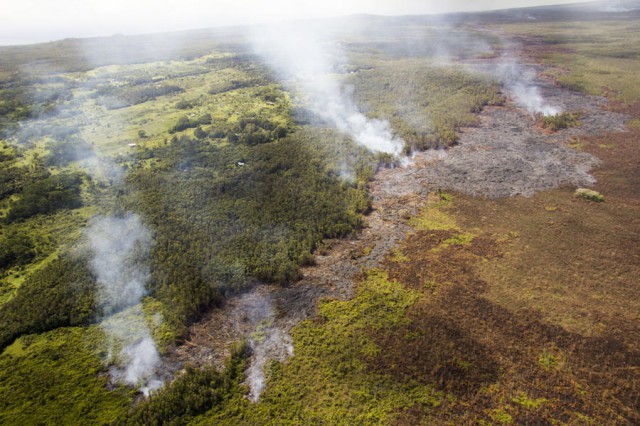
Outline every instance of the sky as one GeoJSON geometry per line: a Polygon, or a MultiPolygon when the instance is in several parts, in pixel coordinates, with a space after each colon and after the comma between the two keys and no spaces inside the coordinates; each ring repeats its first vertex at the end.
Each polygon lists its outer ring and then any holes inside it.
{"type": "Polygon", "coordinates": [[[315,1],[293,0],[2,0],[0,7],[0,45],[5,45],[43,42],[73,37],[107,36],[117,34],[140,34],[276,21],[301,18],[339,16],[360,13],[387,15],[427,14],[450,12],[483,10],[578,2],[574,0],[349,0],[325,0],[315,1]]]}

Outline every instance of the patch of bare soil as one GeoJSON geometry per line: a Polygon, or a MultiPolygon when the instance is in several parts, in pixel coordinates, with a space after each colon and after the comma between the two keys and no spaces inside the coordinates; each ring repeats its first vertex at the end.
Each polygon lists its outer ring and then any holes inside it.
{"type": "MultiPolygon", "coordinates": [[[[302,280],[288,286],[260,285],[246,293],[230,298],[222,308],[214,309],[192,327],[185,343],[170,350],[165,360],[174,365],[215,365],[220,367],[237,340],[248,339],[260,328],[283,336],[282,343],[258,350],[264,357],[283,360],[291,353],[285,350],[287,332],[300,321],[314,316],[317,303],[324,298],[346,299],[352,296],[357,278],[362,270],[383,265],[386,255],[411,231],[405,220],[418,213],[430,193],[439,189],[452,190],[480,198],[465,198],[484,207],[474,216],[466,216],[469,229],[485,226],[482,219],[501,212],[486,210],[490,200],[518,195],[531,196],[537,192],[560,187],[592,185],[596,180],[588,173],[600,162],[596,156],[570,148],[567,141],[624,131],[625,114],[605,110],[604,98],[580,95],[554,86],[550,82],[536,80],[542,94],[550,103],[581,114],[580,126],[552,133],[544,131],[529,113],[509,99],[505,105],[485,108],[480,115],[480,125],[462,130],[458,145],[446,151],[430,151],[417,154],[409,166],[380,171],[370,185],[374,209],[367,218],[368,226],[352,239],[331,240],[315,255],[316,265],[304,268],[302,280]]],[[[613,382],[618,392],[631,391],[619,378],[627,372],[630,349],[618,340],[586,340],[578,334],[547,323],[534,306],[527,304],[508,309],[493,299],[487,276],[477,273],[469,275],[471,258],[494,256],[495,238],[488,234],[474,240],[474,245],[453,256],[451,262],[444,257],[420,274],[445,274],[432,277],[439,282],[455,281],[460,283],[446,288],[429,304],[418,304],[411,318],[423,339],[443,344],[426,363],[422,356],[408,371],[391,358],[379,360],[382,365],[395,366],[399,375],[423,375],[427,380],[440,379],[445,390],[464,396],[462,404],[451,408],[462,412],[483,398],[493,399],[478,390],[505,374],[519,374],[518,384],[550,379],[549,383],[531,393],[531,397],[554,395],[554,408],[523,419],[545,421],[578,392],[570,376],[557,375],[555,369],[518,370],[516,366],[523,362],[536,363],[546,352],[563,361],[580,347],[578,368],[584,368],[583,381],[592,369],[594,381],[602,380],[599,372],[610,367],[620,369],[613,382]],[[450,322],[448,307],[457,303],[459,318],[450,322]],[[512,343],[523,336],[531,336],[520,345],[512,343]],[[497,351],[496,344],[502,345],[505,351],[497,351]],[[500,337],[493,343],[486,339],[500,337]],[[611,358],[601,354],[613,352],[611,358]]],[[[436,244],[444,235],[422,235],[422,244],[436,244]]],[[[525,211],[534,207],[527,198],[518,197],[525,211]]],[[[391,335],[385,345],[408,344],[391,335]]],[[[615,407],[625,407],[627,419],[633,417],[626,401],[615,407]]],[[[410,285],[415,275],[407,274],[402,281],[410,285]]],[[[607,168],[603,167],[598,175],[605,178],[607,168]]],[[[587,411],[603,408],[598,402],[587,411]]],[[[491,403],[478,404],[479,411],[491,403]]],[[[602,418],[615,419],[614,412],[602,418]]],[[[516,221],[523,219],[512,212],[516,221]]],[[[597,392],[607,392],[605,385],[597,392]]]]}

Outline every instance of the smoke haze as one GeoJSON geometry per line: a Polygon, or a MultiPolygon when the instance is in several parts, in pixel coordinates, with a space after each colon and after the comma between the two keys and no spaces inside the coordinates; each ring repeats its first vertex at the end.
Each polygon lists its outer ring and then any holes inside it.
{"type": "Polygon", "coordinates": [[[125,367],[111,369],[112,378],[132,386],[140,386],[140,390],[145,394],[161,385],[162,381],[155,377],[155,372],[160,363],[160,357],[145,320],[140,304],[146,292],[145,285],[149,277],[149,269],[146,263],[152,239],[151,233],[144,225],[138,215],[127,213],[124,217],[98,216],[91,220],[85,234],[88,240],[92,254],[90,264],[98,285],[97,299],[106,318],[101,324],[107,335],[111,352],[118,345],[124,345],[119,353],[118,362],[125,367]],[[118,315],[123,310],[129,310],[118,315]]]}
{"type": "Polygon", "coordinates": [[[562,112],[561,108],[551,105],[545,101],[538,86],[535,83],[535,72],[519,64],[515,60],[509,59],[504,59],[497,69],[497,73],[501,81],[510,94],[518,105],[524,108],[532,115],[540,114],[545,116],[556,115],[562,112]]]}
{"type": "Polygon", "coordinates": [[[98,298],[106,315],[110,315],[121,310],[132,306],[140,302],[145,293],[144,287],[149,275],[148,267],[144,266],[144,259],[149,255],[149,246],[151,242],[151,234],[143,224],[139,216],[130,213],[122,217],[99,216],[91,220],[86,232],[93,255],[90,264],[96,276],[99,290],[98,298]]]}
{"type": "MultiPolygon", "coordinates": [[[[514,7],[514,2],[506,0],[451,0],[446,2],[431,0],[400,0],[388,2],[366,0],[307,2],[288,0],[273,0],[268,2],[257,0],[232,1],[224,0],[166,0],[161,2],[149,0],[76,1],[72,0],[43,1],[39,0],[25,0],[18,2],[5,2],[0,19],[0,44],[32,43],[72,37],[106,36],[119,33],[134,34],[173,31],[215,26],[277,22],[292,19],[340,16],[361,13],[392,15],[427,14],[514,7]]],[[[533,5],[578,2],[582,0],[521,0],[516,6],[521,7],[533,5]]]]}
{"type": "MultiPolygon", "coordinates": [[[[468,67],[472,72],[487,72],[496,78],[504,89],[518,106],[527,110],[532,116],[539,115],[547,116],[556,115],[562,112],[562,107],[550,103],[545,99],[536,80],[537,78],[536,69],[521,63],[518,58],[521,47],[514,41],[507,39],[500,39],[502,53],[499,60],[487,64],[482,62],[478,64],[474,59],[468,67]]],[[[476,50],[476,54],[489,53],[493,51],[486,46],[480,50],[476,50]]]]}
{"type": "Polygon", "coordinates": [[[246,371],[246,383],[249,387],[248,399],[252,402],[258,402],[266,384],[265,367],[269,361],[276,360],[281,362],[293,355],[294,351],[292,339],[288,332],[288,328],[278,322],[271,294],[262,292],[258,290],[254,290],[239,297],[238,304],[229,317],[243,319],[235,321],[236,333],[239,335],[246,334],[251,351],[251,359],[250,364],[246,371]],[[243,330],[241,322],[249,325],[249,329],[243,330]]]}
{"type": "Polygon", "coordinates": [[[335,73],[338,64],[344,62],[338,44],[329,41],[319,28],[313,25],[289,24],[276,27],[262,26],[251,35],[255,49],[276,72],[293,91],[299,90],[308,108],[342,132],[352,137],[355,142],[375,153],[381,152],[399,155],[405,142],[394,135],[389,123],[385,120],[371,119],[361,113],[351,97],[348,89],[340,85],[339,77],[335,73]]]}

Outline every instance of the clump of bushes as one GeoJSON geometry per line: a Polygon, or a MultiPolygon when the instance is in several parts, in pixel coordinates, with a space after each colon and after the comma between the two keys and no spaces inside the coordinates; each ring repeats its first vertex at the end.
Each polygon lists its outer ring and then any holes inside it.
{"type": "Polygon", "coordinates": [[[227,122],[217,123],[213,126],[205,127],[202,126],[212,124],[212,119],[210,114],[205,114],[199,117],[191,119],[185,116],[179,118],[176,124],[169,129],[169,133],[174,133],[183,131],[191,128],[195,128],[194,134],[195,138],[201,140],[210,137],[216,139],[225,138],[233,144],[240,144],[252,146],[284,138],[288,135],[289,129],[284,125],[272,122],[268,117],[256,115],[246,115],[233,124],[227,122]]]}
{"type": "Polygon", "coordinates": [[[99,98],[99,103],[110,110],[123,108],[153,100],[160,96],[181,93],[184,89],[175,85],[149,85],[142,87],[131,88],[130,86],[126,86],[120,87],[108,85],[100,88],[92,96],[99,98]]]}
{"type": "Polygon", "coordinates": [[[604,202],[605,198],[599,192],[592,190],[584,188],[579,188],[575,191],[574,196],[580,198],[590,201],[595,202],[604,202]]]}
{"type": "Polygon", "coordinates": [[[5,268],[17,265],[21,265],[28,264],[36,255],[35,246],[32,240],[27,236],[13,232],[11,232],[6,235],[0,235],[0,267],[5,268]]]}
{"type": "Polygon", "coordinates": [[[195,105],[196,107],[196,102],[194,101],[190,101],[182,99],[175,104],[176,109],[184,110],[188,109],[192,109],[195,105]]]}
{"type": "Polygon", "coordinates": [[[6,223],[9,223],[29,218],[38,214],[49,214],[64,209],[74,209],[82,206],[81,187],[83,180],[83,174],[79,173],[69,173],[65,172],[36,181],[26,185],[21,194],[20,198],[12,203],[8,213],[4,219],[6,223]]]}
{"type": "Polygon", "coordinates": [[[169,131],[169,133],[174,133],[178,132],[183,131],[190,128],[197,128],[198,126],[210,124],[212,123],[212,118],[210,114],[206,113],[199,117],[192,119],[186,116],[180,117],[177,122],[169,131]]]}
{"type": "Polygon", "coordinates": [[[558,114],[545,116],[541,116],[540,120],[543,128],[546,128],[552,131],[557,131],[559,130],[577,126],[580,123],[578,122],[579,114],[577,113],[564,112],[558,114]]]}
{"type": "Polygon", "coordinates": [[[276,125],[266,118],[257,116],[247,116],[242,118],[234,125],[229,128],[226,134],[228,141],[234,143],[238,143],[252,146],[283,138],[287,135],[288,129],[281,125],[276,125]]]}

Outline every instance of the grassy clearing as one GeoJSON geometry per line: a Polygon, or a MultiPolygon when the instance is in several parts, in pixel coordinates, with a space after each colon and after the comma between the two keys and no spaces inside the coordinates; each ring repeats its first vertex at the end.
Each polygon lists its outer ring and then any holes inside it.
{"type": "Polygon", "coordinates": [[[457,226],[454,219],[447,213],[447,205],[452,201],[453,197],[449,194],[443,193],[439,193],[438,195],[431,196],[421,214],[410,218],[408,222],[416,231],[443,230],[448,230],[456,228],[457,226]]]}
{"type": "Polygon", "coordinates": [[[608,206],[619,201],[608,196],[607,203],[587,203],[574,198],[572,191],[554,191],[544,196],[537,196],[533,201],[534,207],[527,212],[526,201],[509,200],[476,209],[475,213],[484,218],[480,225],[485,229],[498,234],[517,233],[518,238],[513,239],[508,262],[488,265],[482,268],[487,280],[495,284],[489,292],[495,292],[494,298],[511,307],[530,307],[541,312],[552,322],[557,323],[570,330],[588,335],[604,333],[605,319],[613,314],[613,306],[619,306],[619,313],[626,312],[627,321],[632,319],[635,302],[629,298],[634,291],[627,284],[633,268],[623,255],[634,239],[625,229],[636,221],[632,220],[634,209],[628,210],[608,206]],[[501,218],[502,225],[490,219],[496,216],[501,218]],[[611,247],[603,252],[601,247],[611,247]],[[545,209],[551,205],[555,209],[545,209]]]}

